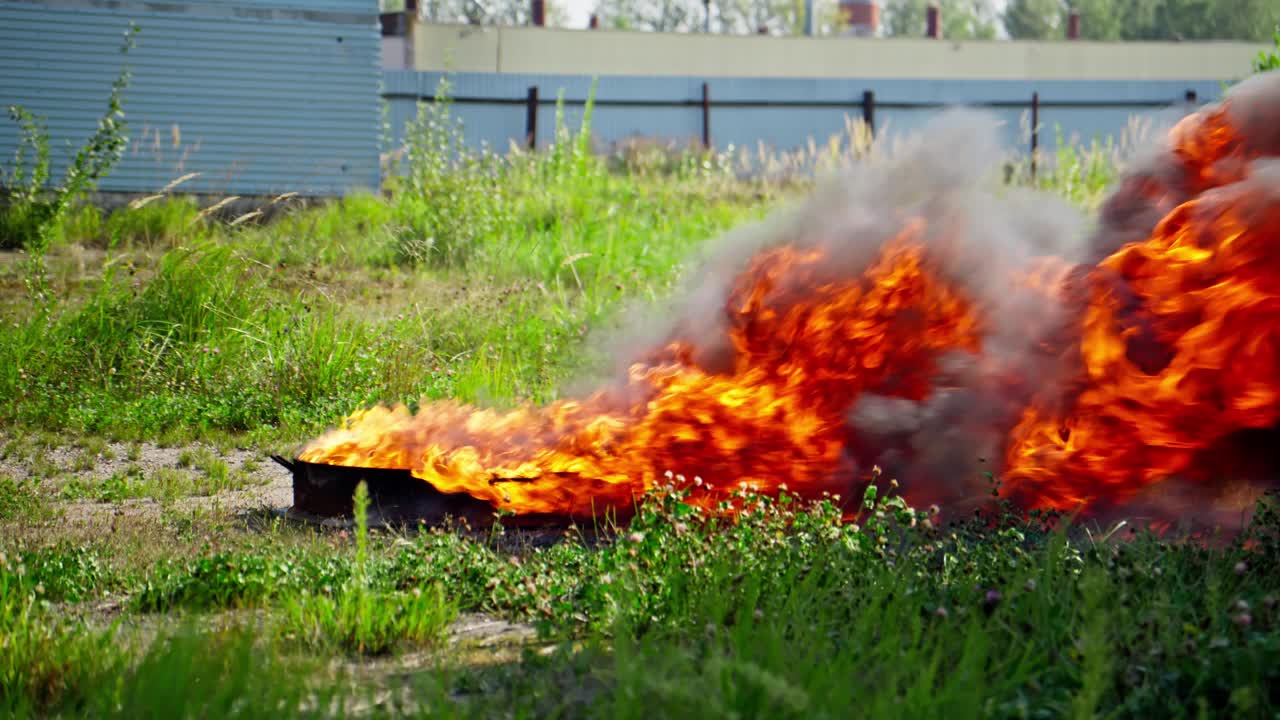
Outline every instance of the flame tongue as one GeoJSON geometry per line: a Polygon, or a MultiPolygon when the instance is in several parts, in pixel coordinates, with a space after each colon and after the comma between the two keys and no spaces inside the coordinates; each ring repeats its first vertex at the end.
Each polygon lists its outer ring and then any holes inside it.
{"type": "Polygon", "coordinates": [[[299,457],[307,462],[404,469],[442,491],[466,493],[509,511],[584,516],[632,504],[635,497],[674,476],[703,508],[733,510],[728,494],[742,483],[769,494],[783,488],[807,496],[846,491],[876,462],[899,458],[908,499],[922,503],[986,493],[967,476],[957,487],[947,474],[965,473],[988,439],[1008,496],[1029,507],[1100,508],[1151,495],[1150,488],[1177,476],[1180,497],[1210,482],[1219,452],[1240,452],[1239,432],[1280,424],[1280,235],[1280,165],[1265,158],[1280,155],[1280,83],[1273,77],[1242,88],[1222,104],[1189,117],[1172,130],[1167,152],[1127,176],[1103,208],[1093,264],[1075,265],[1063,257],[971,258],[975,231],[936,208],[948,208],[946,193],[915,207],[915,215],[853,273],[838,256],[848,238],[774,245],[753,255],[723,295],[719,339],[677,331],[632,365],[621,380],[588,397],[500,412],[441,401],[412,414],[403,407],[376,407],[353,414],[343,426],[315,440],[299,457]],[[988,263],[1002,274],[976,279],[988,263]]]}
{"type": "Polygon", "coordinates": [[[1273,427],[1280,418],[1280,362],[1274,329],[1280,320],[1280,193],[1274,183],[1244,181],[1205,193],[1175,209],[1145,242],[1127,246],[1104,261],[1091,277],[1080,345],[1084,386],[1067,417],[1045,416],[1039,408],[1031,407],[1013,433],[1006,475],[1015,490],[1034,503],[1063,508],[1096,500],[1123,501],[1146,485],[1189,470],[1201,452],[1238,430],[1273,427]]]}
{"type": "Polygon", "coordinates": [[[636,496],[666,480],[668,472],[684,477],[693,501],[711,510],[743,482],[765,493],[784,486],[807,496],[844,488],[852,467],[844,452],[848,431],[844,416],[857,394],[868,391],[924,398],[937,356],[946,350],[977,350],[977,322],[966,299],[934,277],[923,249],[906,237],[888,245],[861,279],[819,282],[825,256],[821,250],[774,249],[757,257],[739,279],[725,307],[735,354],[730,371],[714,374],[692,363],[689,339],[676,339],[654,356],[661,360],[632,366],[625,384],[578,401],[561,401],[540,409],[524,407],[504,414],[445,402],[428,406],[415,415],[402,407],[378,407],[353,415],[345,426],[316,441],[300,456],[303,461],[407,470],[444,492],[464,492],[510,511],[580,516],[631,503],[636,496]]]}

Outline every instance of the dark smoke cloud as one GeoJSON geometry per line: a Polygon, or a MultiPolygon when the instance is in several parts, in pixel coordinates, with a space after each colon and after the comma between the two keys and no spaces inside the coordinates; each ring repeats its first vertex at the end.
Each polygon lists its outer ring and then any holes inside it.
{"type": "Polygon", "coordinates": [[[1065,312],[1044,293],[1011,283],[1009,279],[1032,268],[1037,258],[1054,257],[1071,264],[1085,258],[1085,217],[1056,196],[1006,187],[999,183],[1006,154],[1000,146],[998,120],[984,113],[951,110],[892,151],[852,167],[821,185],[804,201],[755,224],[737,229],[708,245],[675,300],[664,306],[632,309],[623,338],[609,338],[619,373],[657,345],[676,337],[694,342],[696,363],[710,370],[724,369],[733,356],[725,304],[735,280],[760,250],[786,245],[825,250],[824,270],[830,280],[859,278],[879,254],[883,246],[919,217],[929,220],[922,242],[942,265],[943,279],[966,292],[986,322],[982,365],[962,356],[948,358],[931,398],[923,404],[890,397],[864,396],[849,410],[851,449],[864,468],[876,463],[899,478],[931,477],[930,494],[948,502],[985,496],[984,470],[995,470],[1004,434],[1033,394],[1058,394],[1059,360],[1038,349],[1037,340],[1062,323],[1065,312]],[[1034,384],[1019,388],[995,387],[995,377],[1034,378],[1034,384]],[[931,487],[944,479],[947,487],[931,487]]]}
{"type": "MultiPolygon", "coordinates": [[[[1148,238],[1156,226],[1168,213],[1203,190],[1187,176],[1185,160],[1176,153],[1171,136],[1164,132],[1134,160],[1099,211],[1098,226],[1090,240],[1090,250],[1085,259],[1091,265],[1101,261],[1125,245],[1148,238]]],[[[1280,156],[1280,71],[1253,76],[1230,88],[1219,102],[1205,106],[1200,112],[1203,116],[1225,107],[1231,125],[1242,140],[1238,154],[1225,163],[1239,163],[1242,156],[1280,156]]]]}

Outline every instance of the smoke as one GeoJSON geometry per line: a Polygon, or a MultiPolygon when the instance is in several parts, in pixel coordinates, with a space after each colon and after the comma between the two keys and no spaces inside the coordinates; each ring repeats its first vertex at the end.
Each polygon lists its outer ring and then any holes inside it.
{"type": "MultiPolygon", "coordinates": [[[[1280,74],[1272,73],[1236,85],[1221,102],[1186,118],[1136,155],[1093,219],[1054,194],[1004,186],[1000,181],[1004,158],[995,117],[972,111],[946,112],[891,153],[876,155],[824,183],[802,202],[710,243],[680,285],[680,294],[660,308],[633,309],[624,338],[611,338],[618,371],[644,359],[655,348],[677,340],[691,346],[693,363],[710,372],[728,371],[737,352],[730,334],[729,296],[754,258],[770,248],[819,249],[824,261],[818,278],[811,269],[776,279],[780,297],[804,298],[820,284],[858,280],[877,259],[886,245],[910,228],[939,270],[939,279],[966,296],[981,322],[980,353],[957,352],[941,358],[929,393],[921,400],[863,392],[846,411],[848,465],[861,474],[874,465],[901,481],[906,495],[961,510],[990,500],[989,478],[1000,474],[1010,431],[1030,406],[1052,416],[1069,412],[1080,376],[1079,323],[1087,304],[1085,280],[1107,282],[1109,275],[1097,265],[1125,245],[1146,240],[1173,209],[1214,188],[1248,179],[1261,203],[1271,206],[1275,171],[1254,158],[1280,155],[1280,74]],[[1202,146],[1229,135],[1241,145],[1223,152],[1205,152],[1202,146]],[[1201,167],[1205,157],[1216,158],[1211,166],[1201,167]]],[[[1204,488],[1175,479],[1167,496],[1148,491],[1129,506],[1166,518],[1190,511],[1198,499],[1217,509],[1238,507],[1224,498],[1250,496],[1224,484],[1204,488]]],[[[1127,340],[1129,361],[1148,374],[1158,373],[1172,352],[1140,324],[1127,340]]],[[[1141,302],[1117,276],[1111,295],[1137,308],[1141,302]]]]}
{"type": "Polygon", "coordinates": [[[1220,101],[1187,118],[1140,153],[1100,209],[1097,229],[1090,240],[1090,251],[1085,259],[1090,265],[1098,263],[1125,245],[1145,239],[1169,212],[1207,189],[1207,178],[1237,178],[1246,174],[1250,158],[1280,156],[1280,71],[1255,75],[1229,88],[1220,101]],[[1240,147],[1210,168],[1198,168],[1186,145],[1203,143],[1203,124],[1217,122],[1218,116],[1226,126],[1234,129],[1232,135],[1240,140],[1240,147]]]}
{"type": "MultiPolygon", "coordinates": [[[[874,157],[823,183],[804,200],[755,224],[737,229],[708,244],[674,299],[659,307],[633,308],[625,320],[626,335],[607,339],[619,373],[657,347],[676,339],[692,345],[694,363],[711,372],[728,370],[734,354],[726,305],[730,292],[754,256],[773,247],[822,250],[822,282],[856,281],[892,240],[925,218],[918,240],[941,269],[940,279],[965,294],[983,321],[982,354],[977,358],[960,353],[943,359],[933,392],[923,402],[864,393],[848,411],[850,461],[863,472],[875,464],[902,482],[928,482],[928,496],[939,502],[956,503],[990,497],[985,471],[996,472],[1004,436],[1033,397],[1060,397],[1063,362],[1043,349],[1043,340],[1062,326],[1069,314],[1050,291],[1060,274],[1088,256],[1085,215],[1054,195],[1004,186],[1000,181],[1006,154],[999,141],[999,120],[985,113],[957,109],[942,115],[890,153],[874,157]]],[[[801,278],[782,277],[783,294],[802,298],[813,289],[797,285],[801,278]]]]}

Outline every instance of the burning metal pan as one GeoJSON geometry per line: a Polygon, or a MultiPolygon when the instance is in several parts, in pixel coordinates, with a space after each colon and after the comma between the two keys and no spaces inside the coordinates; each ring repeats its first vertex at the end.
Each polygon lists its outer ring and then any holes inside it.
{"type": "MultiPolygon", "coordinates": [[[[371,525],[440,525],[450,518],[477,527],[493,524],[496,510],[488,503],[463,493],[443,493],[428,483],[412,476],[409,470],[352,467],[310,462],[273,455],[272,459],[292,473],[293,504],[285,515],[295,519],[330,524],[349,522],[354,516],[353,500],[356,487],[362,479],[368,488],[371,525]]],[[[503,518],[503,524],[521,527],[550,527],[567,525],[566,518],[543,515],[523,515],[503,518]]]]}

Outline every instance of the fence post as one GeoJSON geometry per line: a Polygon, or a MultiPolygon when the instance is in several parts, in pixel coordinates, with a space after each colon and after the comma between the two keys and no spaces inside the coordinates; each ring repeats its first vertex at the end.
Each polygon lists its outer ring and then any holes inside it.
{"type": "Polygon", "coordinates": [[[701,88],[702,128],[702,142],[705,149],[711,149],[710,104],[709,84],[703,81],[701,88]]]}
{"type": "Polygon", "coordinates": [[[872,136],[874,139],[875,127],[875,98],[873,90],[863,90],[861,106],[863,121],[867,125],[872,136]]]}
{"type": "Polygon", "coordinates": [[[1033,92],[1031,103],[1031,136],[1030,140],[1031,158],[1030,171],[1033,184],[1037,177],[1037,161],[1039,142],[1038,143],[1040,102],[1038,92],[1033,92]]]}
{"type": "Polygon", "coordinates": [[[536,150],[538,101],[538,85],[528,87],[526,103],[526,139],[528,150],[536,150]]]}

